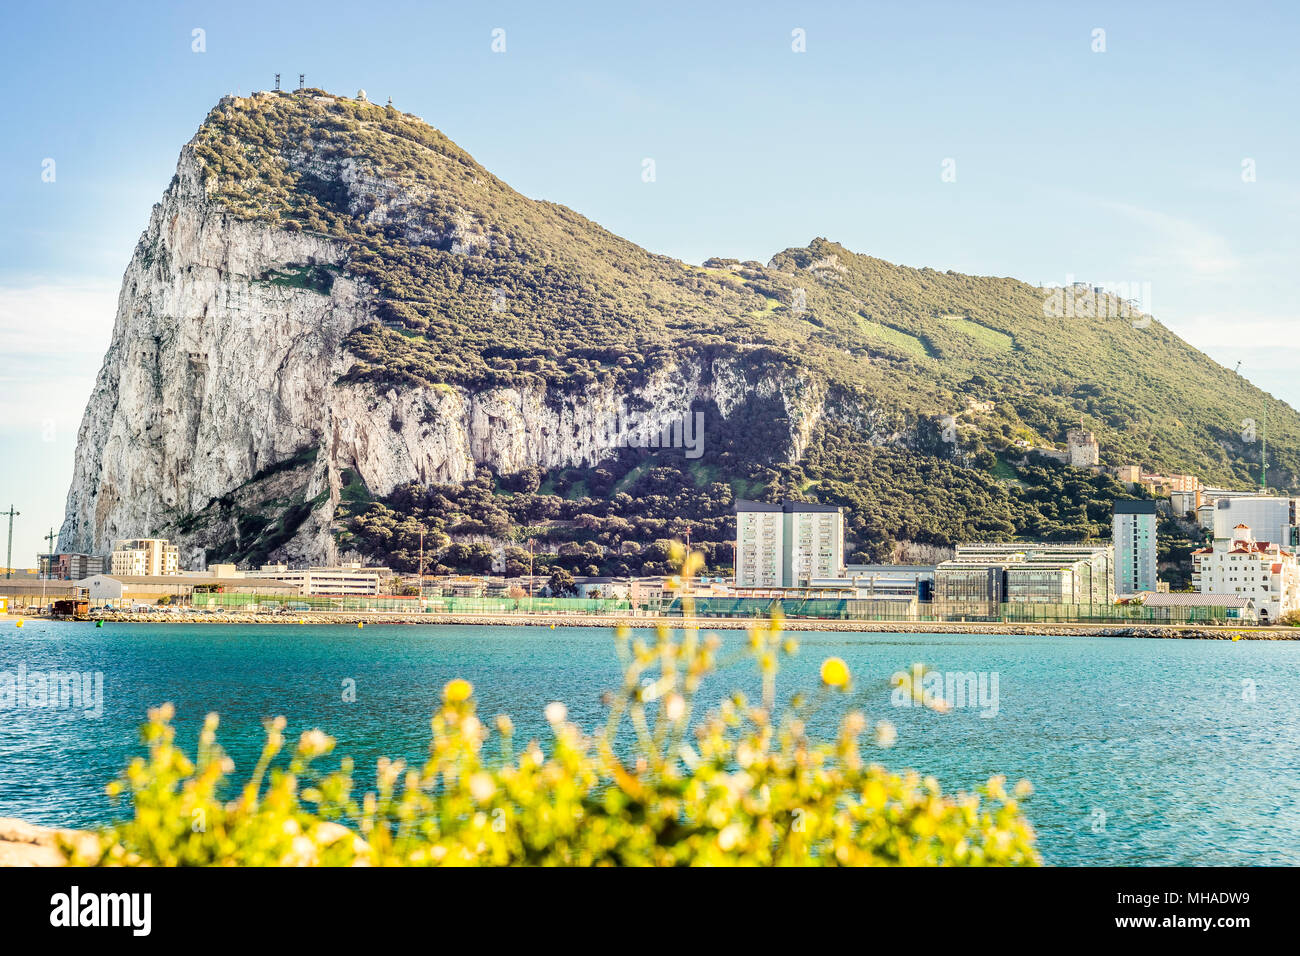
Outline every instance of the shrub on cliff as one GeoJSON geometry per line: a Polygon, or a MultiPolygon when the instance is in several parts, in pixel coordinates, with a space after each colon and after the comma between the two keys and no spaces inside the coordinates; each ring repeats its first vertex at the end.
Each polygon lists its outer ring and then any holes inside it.
{"type": "Polygon", "coordinates": [[[349,760],[337,771],[316,776],[311,763],[331,751],[334,742],[319,730],[303,733],[284,768],[271,769],[283,746],[283,717],[269,723],[262,757],[236,799],[224,803],[217,794],[232,765],[216,744],[217,717],[207,718],[193,762],[175,746],[170,704],[153,711],[142,733],[150,755],[135,760],[112,790],[131,793],[135,817],[103,832],[94,852],[65,847],[76,864],[118,865],[1035,865],[1034,835],[1017,802],[1030,789],[1023,782],[1009,795],[1001,778],[991,779],[980,794],[943,795],[936,780],[891,772],[863,756],[863,737],[888,747],[894,730],[852,711],[843,719],[836,739],[820,743],[809,739],[804,720],[830,697],[850,690],[850,675],[842,660],[824,662],[819,693],[794,700],[782,716],[775,710],[778,657],[797,651],[775,621],[755,628],[747,646],[763,677],[760,702],[735,695],[693,721],[701,680],[716,667],[720,641],[688,626],[678,633],[661,626],[653,643],[643,643],[621,627],[616,642],[626,665],[623,686],[609,696],[609,717],[601,733],[585,735],[557,702],[546,709],[553,735],[548,754],[536,740],[515,750],[513,724],[505,715],[494,718],[495,747],[487,745],[493,731],[478,715],[470,683],[451,680],[433,717],[430,755],[421,769],[397,760],[380,761],[376,791],[356,799],[349,760]],[[626,720],[638,740],[631,755],[617,753],[616,734],[626,720]]]}

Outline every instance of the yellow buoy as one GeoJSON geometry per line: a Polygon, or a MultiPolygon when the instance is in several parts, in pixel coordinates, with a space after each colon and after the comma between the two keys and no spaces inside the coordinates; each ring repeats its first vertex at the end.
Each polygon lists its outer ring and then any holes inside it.
{"type": "Polygon", "coordinates": [[[555,624],[551,624],[550,627],[550,629],[555,629],[556,625],[555,624]]]}
{"type": "Polygon", "coordinates": [[[305,623],[306,622],[302,619],[299,619],[298,622],[300,625],[305,623]]]}
{"type": "Polygon", "coordinates": [[[363,628],[364,625],[363,622],[358,622],[357,625],[358,629],[363,628]]]}
{"type": "Polygon", "coordinates": [[[22,619],[18,619],[16,623],[16,627],[21,628],[23,627],[24,623],[22,619]]]}

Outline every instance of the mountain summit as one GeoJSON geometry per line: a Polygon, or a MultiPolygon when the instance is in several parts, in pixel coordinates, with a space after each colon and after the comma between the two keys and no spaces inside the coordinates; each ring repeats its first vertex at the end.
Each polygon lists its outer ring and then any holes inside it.
{"type": "Polygon", "coordinates": [[[1300,465],[1300,417],[1147,317],[1085,289],[1064,317],[1061,293],[1016,281],[894,266],[821,238],[758,263],[713,258],[699,267],[648,252],[562,206],[522,197],[430,125],[390,107],[308,90],[222,98],[190,142],[126,269],[111,344],[82,422],[60,549],[106,553],[117,536],[169,535],[181,543],[183,561],[327,561],[352,550],[404,562],[419,527],[440,535],[449,567],[508,561],[511,539],[540,536],[563,566],[621,574],[659,567],[662,540],[692,525],[719,567],[732,498],[792,494],[847,505],[853,548],[882,557],[895,540],[944,545],[963,535],[1088,536],[1101,526],[1109,479],[1025,459],[1025,448],[1057,446],[1080,423],[1098,435],[1104,464],[1136,463],[1227,484],[1257,482],[1260,450],[1247,423],[1268,416],[1270,479],[1291,486],[1300,465]],[[698,459],[651,446],[653,437],[698,411],[706,429],[698,459]]]}

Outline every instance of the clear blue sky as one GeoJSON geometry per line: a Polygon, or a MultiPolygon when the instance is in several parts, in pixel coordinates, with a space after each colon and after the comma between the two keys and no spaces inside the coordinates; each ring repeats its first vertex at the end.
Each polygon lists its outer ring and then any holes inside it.
{"type": "Polygon", "coordinates": [[[1300,20],[1295,4],[1116,3],[598,4],[347,3],[129,2],[10,5],[3,13],[0,182],[0,507],[16,504],[15,564],[31,566],[46,528],[60,524],[81,413],[110,335],[119,278],[186,141],[221,94],[270,88],[274,74],[350,95],[361,88],[433,123],[522,193],[563,203],[650,249],[696,262],[713,255],[761,259],[820,235],[894,262],[1058,284],[1070,276],[1099,283],[1148,283],[1155,317],[1221,362],[1298,406],[1295,276],[1300,250],[1300,71],[1294,51],[1300,20]],[[493,28],[505,29],[506,52],[491,52],[493,28]],[[656,160],[657,182],[640,179],[646,157],[656,160]],[[791,50],[794,29],[806,31],[806,53],[791,50]],[[941,181],[942,162],[955,160],[956,182],[941,181]],[[206,52],[192,51],[195,28],[205,30],[206,52]],[[55,182],[41,181],[45,159],[55,160],[55,182]],[[1105,30],[1105,52],[1093,52],[1095,29],[1105,30]],[[1254,160],[1255,182],[1242,182],[1245,159],[1254,160]]]}

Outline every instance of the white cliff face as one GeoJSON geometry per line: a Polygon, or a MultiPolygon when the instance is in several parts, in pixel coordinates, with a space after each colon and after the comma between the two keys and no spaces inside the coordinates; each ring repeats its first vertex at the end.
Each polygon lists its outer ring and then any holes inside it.
{"type": "Polygon", "coordinates": [[[792,457],[800,456],[820,414],[821,396],[814,390],[810,399],[801,380],[774,372],[762,375],[755,386],[748,383],[740,363],[717,360],[708,367],[693,361],[657,369],[636,393],[596,387],[576,396],[554,395],[544,388],[497,388],[478,391],[442,386],[379,390],[368,384],[335,388],[325,430],[330,459],[341,467],[353,467],[371,491],[381,495],[404,483],[458,483],[473,477],[476,464],[487,464],[504,474],[530,467],[594,466],[621,447],[645,447],[679,426],[683,446],[692,437],[684,420],[693,402],[716,402],[724,418],[752,396],[781,399],[792,422],[792,457]]]}
{"type": "MultiPolygon", "coordinates": [[[[599,388],[577,395],[558,395],[540,387],[469,390],[447,386],[379,388],[371,384],[338,382],[354,361],[341,344],[349,332],[374,320],[368,290],[336,269],[328,294],[294,285],[293,276],[343,264],[346,249],[327,238],[236,218],[206,196],[199,163],[188,145],[182,152],[176,178],[156,207],[124,276],[112,339],[79,432],[74,475],[58,547],[107,554],[116,538],[166,534],[181,543],[183,560],[201,561],[203,539],[189,536],[184,520],[251,481],[259,472],[308,448],[317,448],[315,465],[304,471],[298,501],[314,501],[313,515],[275,557],[319,562],[334,557],[330,528],[344,470],[353,469],[373,494],[384,495],[405,482],[458,482],[471,478],[478,462],[508,473],[525,468],[594,465],[623,444],[639,445],[683,417],[693,401],[714,402],[724,418],[754,396],[782,402],[791,425],[789,457],[800,457],[824,406],[822,389],[777,366],[749,374],[738,359],[691,359],[655,371],[634,394],[599,388]]],[[[466,225],[458,241],[473,245],[474,230],[466,225]]]]}
{"type": "Polygon", "coordinates": [[[184,148],[174,182],[154,211],[124,276],[111,343],[79,432],[74,475],[59,547],[104,554],[116,538],[156,533],[316,439],[335,379],[346,369],[341,339],[368,318],[365,290],[340,275],[328,295],[260,280],[268,271],[312,263],[336,264],[343,254],[336,244],[311,234],[286,232],[235,218],[207,200],[193,152],[184,148]]]}

